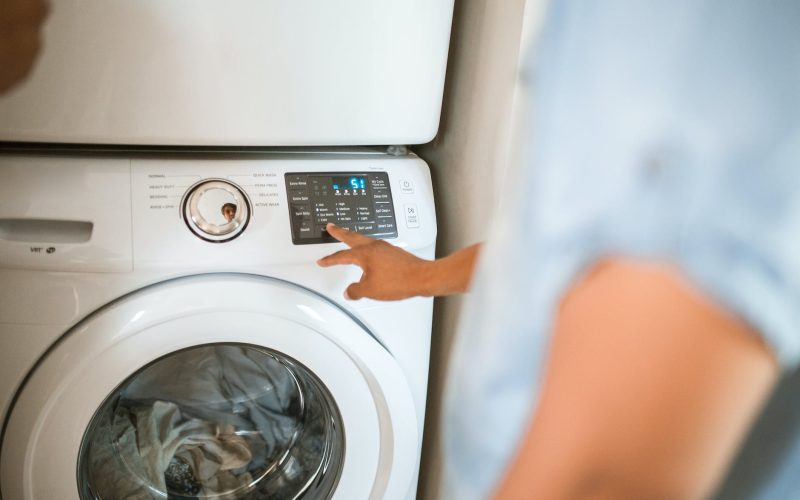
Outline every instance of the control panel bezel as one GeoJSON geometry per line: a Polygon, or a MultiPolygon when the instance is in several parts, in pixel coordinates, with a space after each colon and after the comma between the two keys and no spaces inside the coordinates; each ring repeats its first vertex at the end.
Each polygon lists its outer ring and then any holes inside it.
{"type": "Polygon", "coordinates": [[[347,171],[307,172],[288,172],[284,173],[293,245],[333,243],[338,242],[323,229],[329,221],[349,230],[380,239],[392,239],[398,237],[398,229],[388,172],[380,171],[347,171]],[[344,186],[338,193],[333,188],[335,179],[347,178],[366,179],[367,181],[362,193],[354,194],[345,194],[344,186]]]}

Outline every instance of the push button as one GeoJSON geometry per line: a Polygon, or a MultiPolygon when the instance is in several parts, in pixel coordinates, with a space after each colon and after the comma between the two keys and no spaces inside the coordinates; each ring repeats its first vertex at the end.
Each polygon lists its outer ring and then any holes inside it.
{"type": "Polygon", "coordinates": [[[414,192],[414,186],[412,181],[406,179],[402,179],[399,181],[400,187],[400,189],[401,193],[406,194],[413,194],[414,192]]]}
{"type": "Polygon", "coordinates": [[[310,221],[302,221],[299,225],[299,233],[301,237],[309,237],[313,235],[314,228],[310,221]]]}
{"type": "Polygon", "coordinates": [[[289,189],[302,189],[307,188],[308,182],[306,176],[287,176],[286,180],[288,185],[289,189]]]}
{"type": "Polygon", "coordinates": [[[384,189],[375,189],[377,190],[373,190],[373,197],[377,202],[388,201],[389,199],[389,191],[384,189]]]}
{"type": "Polygon", "coordinates": [[[419,228],[419,219],[417,206],[414,204],[408,204],[404,205],[404,209],[405,214],[406,224],[408,228],[419,228]]]}
{"type": "Polygon", "coordinates": [[[386,218],[392,216],[392,210],[391,206],[387,204],[388,205],[380,205],[375,208],[375,213],[378,218],[386,218]]]}
{"type": "Polygon", "coordinates": [[[371,182],[373,189],[379,189],[388,187],[387,184],[387,180],[383,177],[385,176],[380,176],[380,178],[377,174],[371,178],[371,182]]]}
{"type": "Polygon", "coordinates": [[[304,220],[309,220],[311,217],[311,211],[309,205],[291,205],[291,211],[292,215],[295,219],[304,220]]]}
{"type": "Polygon", "coordinates": [[[291,204],[305,204],[309,203],[309,197],[307,191],[297,190],[294,189],[289,191],[288,197],[291,204]]]}

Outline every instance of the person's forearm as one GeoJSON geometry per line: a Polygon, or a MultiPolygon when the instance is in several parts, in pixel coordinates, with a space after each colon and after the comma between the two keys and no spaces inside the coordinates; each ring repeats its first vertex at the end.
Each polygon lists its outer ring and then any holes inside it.
{"type": "Polygon", "coordinates": [[[460,250],[446,257],[433,261],[427,262],[421,272],[420,282],[422,286],[421,295],[430,296],[442,296],[466,292],[469,288],[477,259],[482,244],[476,244],[460,250]]]}
{"type": "Polygon", "coordinates": [[[318,264],[323,267],[339,265],[357,265],[364,271],[359,282],[349,284],[344,293],[346,298],[352,300],[367,298],[379,300],[400,300],[417,296],[438,296],[464,292],[468,290],[480,245],[476,244],[458,251],[447,257],[433,261],[425,260],[405,250],[380,239],[376,239],[338,227],[333,224],[328,224],[326,229],[330,235],[350,247],[319,259],[318,264]]]}

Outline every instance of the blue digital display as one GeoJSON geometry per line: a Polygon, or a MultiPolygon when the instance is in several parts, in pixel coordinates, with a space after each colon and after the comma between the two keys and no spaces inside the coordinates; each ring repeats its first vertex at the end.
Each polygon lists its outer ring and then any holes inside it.
{"type": "Polygon", "coordinates": [[[351,188],[356,189],[365,189],[366,185],[365,178],[361,177],[351,177],[349,180],[349,184],[351,188]]]}
{"type": "Polygon", "coordinates": [[[366,195],[367,181],[367,177],[353,176],[348,177],[332,177],[330,183],[336,195],[352,195],[361,194],[366,195]]]}

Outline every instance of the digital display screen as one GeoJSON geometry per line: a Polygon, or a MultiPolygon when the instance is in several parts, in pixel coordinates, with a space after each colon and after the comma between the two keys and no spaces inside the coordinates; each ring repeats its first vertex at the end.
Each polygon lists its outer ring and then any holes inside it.
{"type": "Polygon", "coordinates": [[[332,179],[332,187],[334,190],[338,190],[342,191],[346,189],[355,190],[365,190],[366,188],[367,182],[365,177],[336,177],[332,179]]]}
{"type": "Polygon", "coordinates": [[[324,228],[329,222],[359,233],[384,238],[397,237],[397,230],[388,176],[384,171],[366,174],[340,173],[316,173],[312,174],[292,173],[285,174],[293,243],[300,244],[336,242],[324,228]]]}

